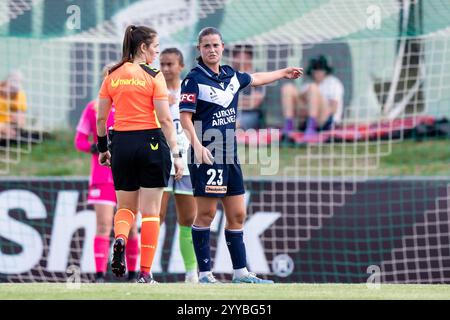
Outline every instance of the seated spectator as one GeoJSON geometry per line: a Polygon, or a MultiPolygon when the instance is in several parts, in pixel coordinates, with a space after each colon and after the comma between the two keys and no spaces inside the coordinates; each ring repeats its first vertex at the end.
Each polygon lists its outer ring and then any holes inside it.
{"type": "MultiPolygon", "coordinates": [[[[237,123],[237,127],[245,130],[250,129],[259,129],[263,116],[260,107],[265,97],[264,86],[256,87],[249,86],[241,91],[238,106],[237,123]]],[[[251,73],[255,72],[253,65],[253,49],[251,45],[239,46],[234,47],[232,54],[232,67],[237,71],[251,73]]]]}
{"type": "Polygon", "coordinates": [[[333,127],[333,123],[338,123],[342,120],[344,89],[342,83],[339,79],[332,74],[332,70],[324,56],[320,56],[310,61],[306,74],[310,77],[310,81],[302,85],[299,90],[293,83],[287,83],[281,87],[282,103],[284,119],[283,135],[285,135],[294,130],[295,119],[303,120],[298,127],[299,131],[305,131],[304,142],[313,142],[317,140],[319,131],[329,130],[333,127]]]}
{"type": "Polygon", "coordinates": [[[10,140],[15,139],[20,135],[20,130],[24,128],[25,124],[25,112],[27,108],[26,96],[22,88],[22,77],[21,73],[17,71],[13,71],[8,76],[6,80],[0,82],[0,139],[10,140]]]}

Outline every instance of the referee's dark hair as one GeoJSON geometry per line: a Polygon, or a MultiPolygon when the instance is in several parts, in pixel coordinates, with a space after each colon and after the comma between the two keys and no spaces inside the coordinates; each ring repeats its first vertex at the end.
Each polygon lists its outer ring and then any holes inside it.
{"type": "Polygon", "coordinates": [[[139,26],[129,25],[126,29],[123,41],[122,57],[119,63],[118,63],[110,69],[109,73],[113,72],[127,62],[131,62],[137,53],[141,44],[144,43],[148,46],[152,43],[153,39],[157,36],[157,32],[153,29],[145,26],[139,26]]]}
{"type": "Polygon", "coordinates": [[[184,66],[184,58],[182,53],[178,48],[172,47],[171,48],[167,48],[163,50],[160,54],[160,56],[164,55],[165,54],[174,54],[178,56],[179,64],[182,66],[184,66]]]}
{"type": "MultiPolygon", "coordinates": [[[[214,27],[205,27],[199,32],[198,39],[198,45],[200,45],[202,38],[209,35],[219,35],[221,41],[223,42],[223,38],[222,35],[218,29],[214,27]]],[[[201,56],[200,56],[195,59],[199,62],[203,62],[201,56]]]]}

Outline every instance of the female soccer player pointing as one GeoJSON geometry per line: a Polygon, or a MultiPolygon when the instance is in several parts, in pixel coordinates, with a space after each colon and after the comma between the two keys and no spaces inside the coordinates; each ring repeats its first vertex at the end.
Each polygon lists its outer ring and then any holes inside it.
{"type": "Polygon", "coordinates": [[[174,159],[175,179],[180,179],[183,174],[183,165],[169,108],[167,87],[162,73],[147,64],[152,63],[159,53],[159,40],[155,30],[142,26],[129,26],[125,31],[122,60],[112,68],[108,76],[104,79],[99,96],[99,108],[97,118],[97,126],[99,162],[104,165],[111,165],[117,200],[117,211],[114,218],[114,226],[115,240],[111,264],[112,272],[118,276],[123,276],[126,269],[124,256],[125,248],[131,228],[138,210],[142,213],[140,273],[137,282],[144,283],[154,283],[151,273],[151,268],[157,245],[160,225],[159,216],[163,188],[167,187],[171,166],[170,151],[174,159]],[[114,130],[111,143],[111,155],[107,148],[106,121],[113,102],[115,107],[114,130]]]}
{"type": "Polygon", "coordinates": [[[237,72],[229,66],[220,64],[224,47],[221,34],[216,28],[209,27],[201,30],[198,37],[199,63],[187,76],[182,83],[180,107],[182,125],[186,132],[192,146],[189,168],[197,206],[197,213],[192,230],[193,242],[200,273],[199,283],[217,283],[211,271],[211,260],[209,240],[210,226],[216,212],[217,198],[221,199],[226,215],[225,237],[230,254],[234,271],[233,276],[233,283],[272,283],[272,281],[260,279],[247,270],[246,252],[243,240],[243,226],[246,215],[242,172],[237,158],[236,141],[234,135],[231,140],[226,137],[230,131],[234,133],[236,126],[236,113],[239,91],[249,85],[258,86],[267,84],[283,78],[292,79],[298,78],[304,73],[302,68],[291,67],[274,71],[250,74],[237,72]],[[192,163],[194,153],[196,163],[192,163]]]}

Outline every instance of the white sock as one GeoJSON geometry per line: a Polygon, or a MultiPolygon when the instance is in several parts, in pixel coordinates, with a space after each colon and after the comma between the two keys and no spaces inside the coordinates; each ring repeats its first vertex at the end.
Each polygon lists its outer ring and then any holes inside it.
{"type": "Polygon", "coordinates": [[[195,270],[188,270],[190,271],[186,271],[186,276],[189,277],[195,275],[197,275],[197,271],[195,270]]]}
{"type": "Polygon", "coordinates": [[[199,278],[202,278],[209,275],[209,274],[213,274],[212,273],[211,271],[207,271],[205,272],[199,272],[199,278]]]}
{"type": "Polygon", "coordinates": [[[244,268],[238,269],[234,269],[233,272],[233,278],[241,278],[246,276],[250,273],[249,272],[245,266],[244,268]]]}

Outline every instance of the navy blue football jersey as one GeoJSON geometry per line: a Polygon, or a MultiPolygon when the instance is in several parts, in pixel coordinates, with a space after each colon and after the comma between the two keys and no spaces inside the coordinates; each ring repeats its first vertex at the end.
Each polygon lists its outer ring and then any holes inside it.
{"type": "MultiPolygon", "coordinates": [[[[253,78],[247,73],[242,73],[227,65],[220,66],[220,73],[216,74],[203,63],[199,63],[195,68],[194,67],[182,82],[181,89],[180,105],[179,106],[180,112],[193,112],[192,118],[197,135],[204,146],[208,148],[212,153],[216,163],[237,163],[237,146],[235,137],[236,121],[239,92],[251,84],[253,78]]],[[[191,162],[193,159],[193,152],[191,152],[191,162]]]]}
{"type": "Polygon", "coordinates": [[[220,71],[217,75],[203,63],[199,63],[186,77],[182,82],[179,108],[181,112],[193,112],[192,118],[196,133],[203,146],[207,147],[214,157],[213,165],[195,163],[194,151],[191,149],[188,168],[190,172],[194,196],[219,197],[245,194],[242,173],[237,156],[237,147],[235,135],[237,110],[239,92],[251,84],[252,80],[250,74],[237,72],[230,66],[220,66],[220,71]]]}

